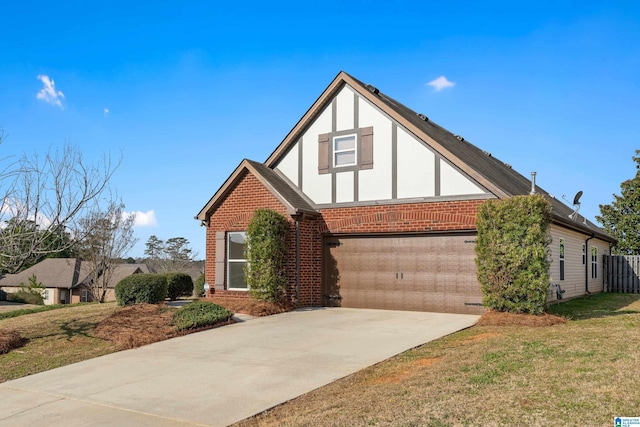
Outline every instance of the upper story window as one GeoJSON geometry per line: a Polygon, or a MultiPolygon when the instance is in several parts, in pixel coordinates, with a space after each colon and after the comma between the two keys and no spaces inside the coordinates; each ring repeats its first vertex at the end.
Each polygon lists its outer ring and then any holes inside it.
{"type": "Polygon", "coordinates": [[[373,127],[360,128],[321,134],[318,137],[318,174],[324,174],[369,169],[373,169],[373,127]]]}
{"type": "Polygon", "coordinates": [[[357,155],[357,149],[356,145],[357,135],[352,133],[351,135],[337,136],[333,138],[333,163],[334,167],[352,166],[356,165],[357,155]]]}

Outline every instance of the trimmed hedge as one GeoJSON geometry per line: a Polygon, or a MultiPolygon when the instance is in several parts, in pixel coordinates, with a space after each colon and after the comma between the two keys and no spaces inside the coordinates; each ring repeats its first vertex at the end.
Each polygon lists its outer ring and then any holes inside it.
{"type": "Polygon", "coordinates": [[[544,311],[549,287],[549,252],[548,247],[551,241],[549,233],[552,211],[551,204],[541,195],[511,197],[503,200],[490,200],[481,205],[477,214],[477,243],[475,249],[478,280],[484,295],[483,303],[487,307],[496,311],[516,313],[540,314],[544,311]]]}
{"type": "Polygon", "coordinates": [[[174,273],[167,273],[165,274],[167,282],[167,295],[169,299],[173,301],[184,295],[191,296],[194,286],[191,276],[185,273],[176,272],[174,273]]]}
{"type": "Polygon", "coordinates": [[[179,331],[196,328],[210,326],[222,322],[230,320],[233,315],[232,312],[223,307],[208,301],[195,301],[177,309],[173,316],[173,322],[175,329],[179,331]]]}
{"type": "Polygon", "coordinates": [[[167,279],[165,274],[135,274],[124,278],[115,286],[115,292],[117,303],[121,306],[144,303],[157,304],[164,301],[167,295],[167,279]]]}

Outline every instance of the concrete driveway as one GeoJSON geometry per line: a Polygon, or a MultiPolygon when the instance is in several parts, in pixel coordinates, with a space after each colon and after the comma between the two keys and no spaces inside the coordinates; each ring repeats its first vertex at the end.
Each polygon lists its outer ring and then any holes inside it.
{"type": "Polygon", "coordinates": [[[473,325],[480,316],[466,315],[335,308],[300,310],[262,318],[253,318],[239,323],[105,356],[0,384],[0,425],[23,426],[131,426],[228,425],[253,415],[414,347],[473,325]]]}

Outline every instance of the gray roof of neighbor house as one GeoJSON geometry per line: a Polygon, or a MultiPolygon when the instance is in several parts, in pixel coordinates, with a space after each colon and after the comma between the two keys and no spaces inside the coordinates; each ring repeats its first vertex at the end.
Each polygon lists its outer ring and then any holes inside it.
{"type": "MultiPolygon", "coordinates": [[[[8,274],[0,279],[0,286],[7,287],[19,287],[21,283],[28,284],[29,278],[35,275],[38,282],[42,283],[46,288],[71,288],[85,284],[89,280],[89,275],[91,271],[89,263],[83,261],[77,258],[47,258],[39,263],[17,274],[8,274]]],[[[148,268],[143,264],[116,264],[114,272],[108,286],[113,288],[118,281],[127,276],[138,272],[143,273],[149,272],[148,268]]]]}
{"type": "MultiPolygon", "coordinates": [[[[144,264],[116,264],[112,266],[114,270],[107,285],[109,288],[113,288],[119,281],[126,277],[134,274],[143,273],[149,273],[149,268],[144,264]]],[[[87,284],[91,279],[91,277],[87,277],[81,282],[73,286],[79,286],[87,284]]]]}
{"type": "Polygon", "coordinates": [[[87,268],[83,268],[81,260],[76,258],[48,258],[35,265],[17,274],[8,274],[0,279],[0,286],[11,287],[18,287],[21,283],[28,284],[29,278],[35,275],[38,281],[48,288],[69,288],[85,279],[89,272],[87,268]]]}
{"type": "MultiPolygon", "coordinates": [[[[441,155],[499,198],[530,194],[532,182],[510,166],[470,143],[460,136],[456,135],[383,93],[373,86],[368,85],[341,71],[268,158],[264,164],[245,159],[196,217],[196,219],[205,220],[207,216],[232,188],[242,170],[249,169],[278,196],[293,210],[315,212],[317,208],[298,189],[274,169],[280,159],[295,142],[310,123],[317,117],[332,98],[347,83],[363,97],[380,108],[409,131],[428,144],[441,155]]],[[[574,221],[569,217],[573,210],[536,185],[536,192],[545,196],[552,205],[554,222],[569,228],[598,237],[606,241],[612,242],[616,240],[593,223],[580,216],[574,221]]]]}

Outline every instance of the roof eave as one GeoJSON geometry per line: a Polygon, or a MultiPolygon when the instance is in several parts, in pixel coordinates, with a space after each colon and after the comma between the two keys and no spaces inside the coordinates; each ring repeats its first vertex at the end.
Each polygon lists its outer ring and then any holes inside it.
{"type": "Polygon", "coordinates": [[[284,206],[288,214],[293,216],[302,213],[309,215],[317,215],[317,211],[299,208],[290,203],[281,193],[277,191],[259,171],[253,166],[249,160],[244,159],[229,177],[196,216],[195,220],[206,221],[208,217],[222,199],[231,192],[237,183],[241,176],[243,171],[248,171],[273,195],[277,198],[280,203],[284,206]]]}

